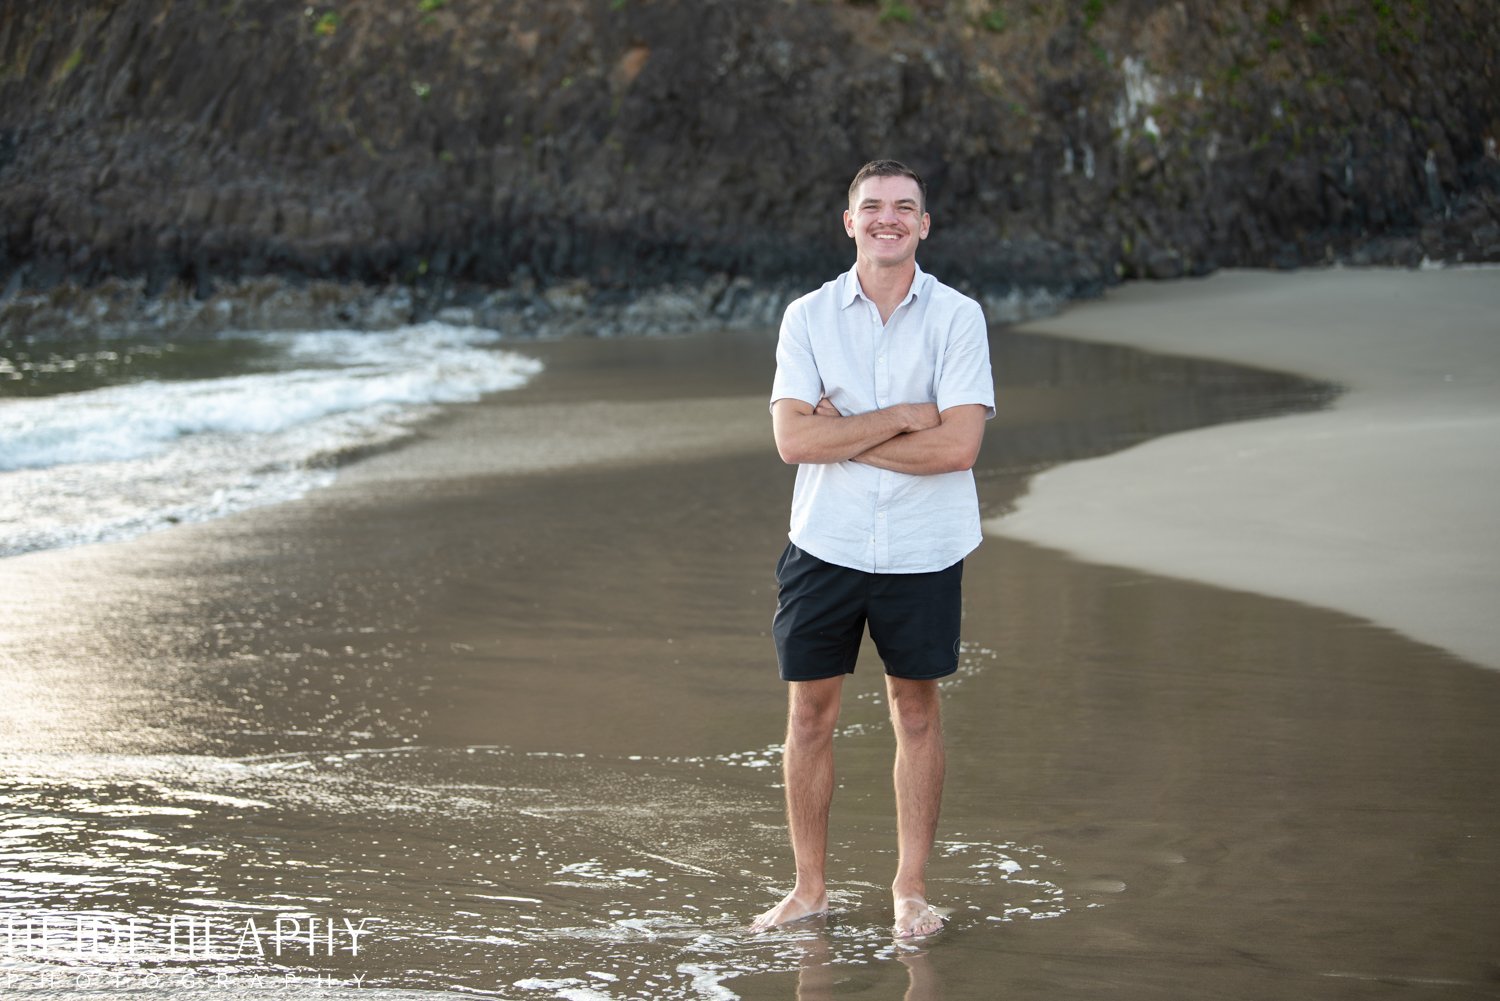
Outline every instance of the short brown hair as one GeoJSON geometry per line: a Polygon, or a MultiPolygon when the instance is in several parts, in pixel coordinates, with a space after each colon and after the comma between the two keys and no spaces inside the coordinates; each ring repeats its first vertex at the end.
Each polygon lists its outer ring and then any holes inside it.
{"type": "Polygon", "coordinates": [[[903,176],[914,180],[918,186],[921,199],[920,211],[926,212],[927,190],[924,180],[913,169],[898,161],[887,159],[871,160],[860,168],[851,182],[848,191],[848,198],[852,202],[859,187],[869,177],[894,176],[903,176]]]}

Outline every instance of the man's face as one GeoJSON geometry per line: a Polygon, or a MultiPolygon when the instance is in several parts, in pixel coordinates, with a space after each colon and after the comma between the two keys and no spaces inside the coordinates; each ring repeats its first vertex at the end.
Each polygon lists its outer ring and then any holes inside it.
{"type": "Polygon", "coordinates": [[[922,209],[920,188],[913,178],[898,175],[869,177],[862,181],[844,215],[846,233],[855,240],[858,256],[863,261],[882,266],[903,265],[914,258],[919,241],[927,236],[931,219],[922,209]]]}

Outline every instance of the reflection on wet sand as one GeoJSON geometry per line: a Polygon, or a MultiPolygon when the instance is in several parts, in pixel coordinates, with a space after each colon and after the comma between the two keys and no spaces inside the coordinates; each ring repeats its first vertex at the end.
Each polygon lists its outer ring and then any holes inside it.
{"type": "MultiPolygon", "coordinates": [[[[832,947],[820,928],[813,928],[795,943],[800,953],[796,992],[796,1001],[829,1001],[846,995],[841,990],[840,965],[836,960],[832,947]]],[[[891,957],[906,968],[907,982],[901,1001],[942,1001],[941,983],[936,969],[926,949],[922,946],[900,945],[891,957]]]]}

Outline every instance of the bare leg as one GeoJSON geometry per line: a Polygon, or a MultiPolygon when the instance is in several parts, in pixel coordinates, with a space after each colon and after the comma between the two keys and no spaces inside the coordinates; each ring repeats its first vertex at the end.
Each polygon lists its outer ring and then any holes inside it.
{"type": "Polygon", "coordinates": [[[942,918],[929,906],[926,897],[925,874],[939,816],[945,769],[945,756],[941,727],[939,687],[937,681],[915,681],[887,676],[887,687],[897,744],[894,772],[899,851],[898,871],[892,885],[895,908],[894,932],[899,939],[931,935],[942,928],[942,918]]]}
{"type": "Polygon", "coordinates": [[[796,864],[796,882],[792,891],[775,907],[755,918],[750,930],[761,931],[827,912],[825,865],[829,813],[834,783],[832,736],[838,716],[844,675],[828,679],[789,683],[788,730],[783,758],[789,832],[796,864]]]}

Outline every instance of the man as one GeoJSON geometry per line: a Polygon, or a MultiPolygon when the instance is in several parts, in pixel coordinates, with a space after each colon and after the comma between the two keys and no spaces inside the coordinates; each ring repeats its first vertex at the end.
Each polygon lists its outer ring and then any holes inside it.
{"type": "Polygon", "coordinates": [[[832,742],[844,676],[851,673],[866,624],[885,666],[890,709],[897,742],[894,771],[899,857],[893,888],[895,936],[912,939],[940,931],[943,919],[927,902],[925,875],[939,811],[945,764],[937,680],[957,670],[962,560],[981,541],[977,497],[971,470],[994,402],[985,320],[978,304],[920,271],[914,255],[930,228],[925,185],[913,170],[893,160],[866,163],[851,183],[843,227],[856,246],[856,263],[850,271],[788,306],[781,327],[771,405],[775,441],[783,461],[798,464],[788,546],[777,565],[779,600],[773,627],[782,677],[790,688],[784,770],[789,831],[796,863],[796,884],[786,898],[751,923],[757,932],[826,912],[825,860],[829,810],[834,782],[832,742]]]}

